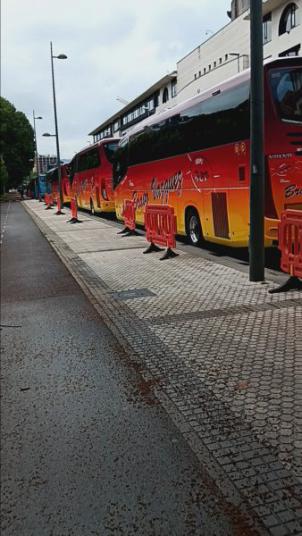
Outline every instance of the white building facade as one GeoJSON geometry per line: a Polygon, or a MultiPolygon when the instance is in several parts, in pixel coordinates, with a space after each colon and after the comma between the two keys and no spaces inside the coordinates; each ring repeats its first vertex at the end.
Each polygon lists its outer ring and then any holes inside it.
{"type": "MultiPolygon", "coordinates": [[[[119,112],[101,124],[90,133],[96,141],[108,136],[121,136],[132,126],[144,119],[151,114],[158,113],[220,83],[239,72],[250,67],[250,0],[232,0],[230,10],[228,14],[231,20],[228,24],[178,61],[176,71],[164,77],[141,95],[135,99],[119,112]]],[[[264,58],[273,58],[289,55],[302,55],[302,0],[291,2],[284,0],[265,0],[263,4],[263,32],[264,58]]]]}
{"type": "MultiPolygon", "coordinates": [[[[231,14],[233,20],[219,31],[183,58],[177,64],[177,97],[178,103],[223,81],[250,66],[250,36],[249,3],[245,0],[233,2],[231,14]]],[[[288,55],[300,55],[302,50],[302,0],[291,2],[284,0],[267,0],[263,5],[263,27],[264,59],[288,55]]]]}

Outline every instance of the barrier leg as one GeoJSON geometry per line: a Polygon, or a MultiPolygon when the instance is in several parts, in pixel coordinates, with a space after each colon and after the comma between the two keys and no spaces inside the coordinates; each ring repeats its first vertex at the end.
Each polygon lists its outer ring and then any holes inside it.
{"type": "Polygon", "coordinates": [[[71,216],[72,216],[70,220],[67,220],[67,223],[75,224],[76,223],[82,223],[82,221],[77,219],[77,206],[76,201],[72,200],[71,201],[70,205],[71,207],[71,216]]]}
{"type": "Polygon", "coordinates": [[[128,227],[124,227],[124,229],[121,229],[123,230],[117,232],[117,234],[124,234],[129,232],[129,228],[128,227]]]}
{"type": "Polygon", "coordinates": [[[57,213],[56,211],[55,215],[63,215],[66,213],[62,212],[61,207],[62,209],[61,202],[60,198],[58,198],[57,201],[57,213]]]}
{"type": "Polygon", "coordinates": [[[128,229],[123,235],[123,237],[134,236],[140,236],[138,232],[134,229],[128,229]]]}
{"type": "Polygon", "coordinates": [[[170,248],[167,248],[167,249],[164,255],[159,259],[161,260],[165,260],[169,258],[173,258],[179,255],[170,248]]]}
{"type": "Polygon", "coordinates": [[[299,278],[295,276],[291,276],[286,283],[285,283],[279,287],[269,290],[269,293],[273,294],[276,293],[286,292],[292,290],[302,290],[302,282],[299,278]]]}
{"type": "Polygon", "coordinates": [[[77,220],[79,219],[73,217],[69,220],[67,221],[72,224],[78,223],[82,223],[84,221],[80,220],[77,220]]]}
{"type": "Polygon", "coordinates": [[[61,208],[61,204],[60,200],[57,200],[57,213],[56,211],[55,215],[63,215],[66,213],[62,212],[61,208]]]}
{"type": "Polygon", "coordinates": [[[152,242],[151,242],[148,248],[144,251],[143,250],[143,254],[147,254],[149,253],[163,251],[163,249],[159,247],[155,244],[152,242]]]}

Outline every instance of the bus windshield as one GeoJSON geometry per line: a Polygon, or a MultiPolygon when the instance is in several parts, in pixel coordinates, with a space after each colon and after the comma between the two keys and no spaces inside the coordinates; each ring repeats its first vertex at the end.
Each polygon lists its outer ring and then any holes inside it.
{"type": "Polygon", "coordinates": [[[280,118],[283,120],[294,122],[302,122],[302,68],[290,68],[286,69],[273,69],[270,76],[271,85],[274,99],[280,118]]]}
{"type": "Polygon", "coordinates": [[[111,142],[113,143],[108,143],[104,144],[104,150],[107,158],[110,163],[113,163],[114,159],[114,155],[117,150],[118,146],[118,142],[111,142]]]}
{"type": "Polygon", "coordinates": [[[119,184],[127,173],[128,165],[128,141],[122,140],[116,147],[113,162],[113,182],[114,188],[119,184]]]}

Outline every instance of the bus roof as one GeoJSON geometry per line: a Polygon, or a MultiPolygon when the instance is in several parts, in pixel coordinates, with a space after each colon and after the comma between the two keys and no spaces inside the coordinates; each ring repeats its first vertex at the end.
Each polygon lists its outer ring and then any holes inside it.
{"type": "Polygon", "coordinates": [[[75,155],[73,158],[74,158],[78,155],[87,152],[92,149],[100,146],[104,144],[105,143],[119,142],[120,140],[120,138],[110,137],[106,138],[103,138],[103,139],[96,142],[79,150],[75,155]]]}
{"type": "MultiPolygon", "coordinates": [[[[152,117],[147,118],[131,128],[121,139],[121,144],[124,144],[132,135],[141,131],[146,127],[160,122],[182,112],[188,108],[197,104],[216,94],[216,92],[222,92],[250,79],[250,69],[247,69],[237,74],[220,83],[215,85],[208,89],[190,98],[163,112],[152,115],[152,117]]],[[[274,59],[270,58],[264,61],[264,66],[282,65],[291,64],[302,64],[302,58],[298,56],[293,57],[283,57],[274,59]]]]}

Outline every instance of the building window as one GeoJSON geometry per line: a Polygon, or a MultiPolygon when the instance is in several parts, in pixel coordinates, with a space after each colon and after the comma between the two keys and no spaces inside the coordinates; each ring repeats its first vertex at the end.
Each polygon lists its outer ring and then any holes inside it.
{"type": "MultiPolygon", "coordinates": [[[[151,111],[154,109],[154,100],[152,97],[147,103],[148,110],[151,111]]],[[[169,95],[168,93],[168,97],[169,99],[169,95]]]]}
{"type": "Polygon", "coordinates": [[[279,54],[279,57],[296,56],[298,56],[300,51],[301,45],[299,44],[295,46],[290,48],[283,52],[279,54]]]}
{"type": "Polygon", "coordinates": [[[222,64],[222,58],[219,58],[219,64],[222,64]]]}
{"type": "Polygon", "coordinates": [[[271,13],[269,13],[263,17],[263,44],[265,44],[272,40],[272,24],[271,13]]]}
{"type": "Polygon", "coordinates": [[[172,98],[176,97],[177,93],[177,83],[175,79],[173,82],[172,80],[171,87],[171,96],[172,98]]]}
{"type": "MultiPolygon", "coordinates": [[[[166,87],[163,92],[162,102],[165,103],[169,100],[169,95],[168,88],[166,87]]],[[[195,73],[195,80],[197,76],[195,73]]]]}
{"type": "Polygon", "coordinates": [[[217,64],[215,60],[214,63],[214,68],[216,68],[217,64]]]}
{"type": "Polygon", "coordinates": [[[204,67],[204,74],[206,74],[206,67],[204,67]]]}
{"type": "Polygon", "coordinates": [[[225,61],[229,60],[228,59],[228,54],[225,54],[225,61]]]}
{"type": "Polygon", "coordinates": [[[297,7],[295,3],[290,3],[284,10],[281,17],[279,27],[279,35],[281,35],[287,32],[289,33],[293,28],[297,26],[297,7]]]}
{"type": "Polygon", "coordinates": [[[211,69],[211,65],[210,63],[208,67],[209,69],[210,71],[211,69]]]}

